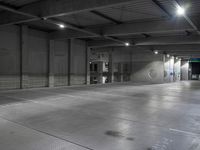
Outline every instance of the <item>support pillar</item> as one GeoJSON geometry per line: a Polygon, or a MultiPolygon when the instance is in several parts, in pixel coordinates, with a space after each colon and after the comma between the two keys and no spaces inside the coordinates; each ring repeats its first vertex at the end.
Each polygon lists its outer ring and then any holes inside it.
{"type": "Polygon", "coordinates": [[[23,25],[23,26],[20,27],[20,46],[21,48],[20,61],[21,59],[20,64],[21,67],[20,68],[21,79],[20,84],[20,88],[25,89],[23,88],[28,88],[28,84],[29,78],[28,79],[29,67],[29,56],[28,39],[28,26],[23,25]]]}
{"type": "Polygon", "coordinates": [[[48,62],[49,66],[49,71],[48,76],[49,80],[48,85],[50,87],[54,87],[54,56],[55,44],[54,40],[50,40],[49,43],[49,64],[48,62]]]}
{"type": "Polygon", "coordinates": [[[120,82],[123,82],[123,78],[124,74],[123,69],[123,63],[120,63],[120,82]]]}
{"type": "Polygon", "coordinates": [[[90,58],[91,48],[90,48],[86,46],[86,72],[85,77],[86,85],[89,85],[90,83],[90,58]]]}
{"type": "Polygon", "coordinates": [[[109,82],[112,83],[114,82],[114,71],[113,58],[113,50],[109,51],[109,69],[108,67],[109,72],[109,76],[108,79],[109,77],[109,82]]]}
{"type": "MultiPolygon", "coordinates": [[[[69,39],[68,42],[68,47],[69,45],[68,50],[68,85],[71,86],[71,60],[72,62],[71,56],[71,52],[73,48],[73,46],[72,41],[73,43],[72,39],[69,39]]],[[[78,60],[77,59],[77,61],[78,61],[78,60]]]]}

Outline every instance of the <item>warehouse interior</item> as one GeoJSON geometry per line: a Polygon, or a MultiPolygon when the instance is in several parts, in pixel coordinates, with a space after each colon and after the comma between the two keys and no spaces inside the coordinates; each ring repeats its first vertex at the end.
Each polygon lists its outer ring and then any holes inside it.
{"type": "Polygon", "coordinates": [[[194,0],[60,0],[0,0],[0,134],[0,149],[7,150],[140,150],[200,150],[200,145],[200,55],[200,0],[194,0]]]}

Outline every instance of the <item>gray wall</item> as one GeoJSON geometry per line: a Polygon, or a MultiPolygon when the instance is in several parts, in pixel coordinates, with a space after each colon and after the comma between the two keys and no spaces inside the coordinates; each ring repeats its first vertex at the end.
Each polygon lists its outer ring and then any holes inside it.
{"type": "Polygon", "coordinates": [[[0,89],[19,88],[20,86],[20,41],[19,37],[20,33],[20,29],[17,27],[13,26],[13,27],[0,28],[0,89]]]}
{"type": "Polygon", "coordinates": [[[144,51],[145,50],[138,49],[131,47],[115,47],[111,48],[104,48],[96,49],[96,51],[112,51],[113,72],[116,72],[117,67],[119,71],[119,75],[114,75],[119,77],[113,81],[124,81],[143,82],[160,83],[164,82],[164,66],[163,55],[154,55],[153,52],[152,52],[148,50],[144,51]],[[127,66],[126,72],[124,72],[124,68],[126,64],[126,68],[127,66]],[[118,66],[116,67],[117,64],[121,65],[118,68],[118,66]]]}
{"type": "Polygon", "coordinates": [[[28,28],[24,26],[22,28],[19,26],[10,26],[8,27],[0,28],[0,89],[13,89],[20,88],[47,87],[51,82],[51,86],[81,85],[86,83],[86,42],[79,40],[55,40],[50,46],[50,42],[48,38],[48,33],[28,28]],[[51,57],[49,56],[51,51],[51,57]]]}
{"type": "Polygon", "coordinates": [[[54,86],[65,86],[69,84],[68,81],[68,68],[69,62],[68,64],[69,48],[69,44],[68,40],[56,40],[54,46],[54,62],[53,66],[54,72],[54,86]]]}
{"type": "Polygon", "coordinates": [[[139,52],[134,52],[133,50],[132,59],[132,68],[131,81],[138,82],[145,82],[158,83],[162,83],[164,80],[164,68],[163,55],[154,55],[153,52],[149,51],[139,52]]]}
{"type": "Polygon", "coordinates": [[[29,88],[36,87],[43,87],[48,86],[48,80],[47,76],[48,72],[48,37],[47,33],[40,31],[29,29],[28,35],[28,53],[29,51],[28,60],[29,60],[28,63],[28,83],[27,87],[29,88]]]}
{"type": "MultiPolygon", "coordinates": [[[[89,53],[87,54],[86,42],[79,40],[48,40],[48,33],[32,29],[25,26],[22,29],[18,26],[10,26],[8,27],[0,28],[0,89],[7,89],[26,88],[54,86],[81,85],[86,83],[88,66],[89,62],[86,63],[86,58],[89,53]]],[[[170,74],[174,68],[174,62],[167,62],[163,60],[163,55],[155,55],[149,50],[145,51],[131,47],[113,47],[111,48],[105,48],[95,49],[95,51],[103,52],[107,51],[109,58],[108,58],[112,63],[112,67],[109,73],[112,81],[119,81],[150,82],[157,83],[174,81],[170,74]],[[118,70],[116,72],[116,65],[118,70]]],[[[187,68],[182,65],[182,72],[187,72],[187,68]]],[[[183,80],[188,78],[186,73],[182,76],[183,80]]]]}
{"type": "Polygon", "coordinates": [[[72,40],[72,45],[71,56],[71,65],[70,70],[71,78],[70,76],[71,81],[70,85],[76,85],[85,84],[86,82],[86,52],[87,48],[86,47],[86,43],[84,41],[78,40],[72,40]]]}

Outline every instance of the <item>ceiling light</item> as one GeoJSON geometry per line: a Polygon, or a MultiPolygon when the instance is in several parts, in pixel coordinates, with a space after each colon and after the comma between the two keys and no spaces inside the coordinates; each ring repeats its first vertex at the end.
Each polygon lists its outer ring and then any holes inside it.
{"type": "Polygon", "coordinates": [[[180,58],[176,57],[176,61],[177,60],[180,58]]]}
{"type": "Polygon", "coordinates": [[[171,57],[170,56],[170,54],[167,54],[167,58],[171,57]]]}
{"type": "Polygon", "coordinates": [[[63,24],[58,24],[58,26],[62,29],[66,28],[67,27],[63,24]]]}
{"type": "Polygon", "coordinates": [[[155,52],[154,50],[154,54],[157,55],[158,53],[157,49],[155,52]]]}
{"type": "Polygon", "coordinates": [[[127,42],[126,41],[125,46],[129,47],[127,46],[130,46],[130,44],[131,43],[127,42]]]}
{"type": "Polygon", "coordinates": [[[183,7],[179,6],[177,6],[177,14],[180,16],[185,14],[185,9],[183,7]]]}

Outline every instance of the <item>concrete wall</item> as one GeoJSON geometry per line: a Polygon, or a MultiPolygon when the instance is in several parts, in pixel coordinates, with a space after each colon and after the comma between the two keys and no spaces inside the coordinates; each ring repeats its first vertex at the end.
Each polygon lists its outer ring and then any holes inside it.
{"type": "Polygon", "coordinates": [[[68,77],[69,60],[68,55],[69,57],[69,44],[68,40],[55,40],[54,45],[54,62],[53,66],[54,72],[54,86],[67,86],[69,83],[68,79],[69,75],[68,77]]]}
{"type": "MultiPolygon", "coordinates": [[[[37,87],[77,85],[87,84],[88,80],[88,75],[89,53],[85,42],[80,40],[48,40],[48,33],[28,28],[27,26],[10,26],[8,27],[0,28],[0,89],[30,88],[37,87]]],[[[95,51],[106,53],[106,60],[110,62],[109,69],[109,82],[115,82],[131,81],[138,82],[151,82],[155,83],[168,82],[172,82],[179,79],[178,75],[174,80],[172,73],[176,72],[180,72],[180,63],[174,65],[174,60],[163,60],[163,55],[154,55],[151,51],[138,49],[131,47],[113,47],[111,48],[105,48],[95,49],[95,51]]],[[[187,79],[187,75],[182,75],[182,79],[187,79]]],[[[182,72],[186,71],[182,64],[182,72]]]]}
{"type": "Polygon", "coordinates": [[[132,59],[132,68],[131,81],[138,82],[145,82],[158,83],[162,83],[164,80],[164,68],[163,55],[155,55],[150,51],[146,51],[139,53],[141,52],[134,52],[133,50],[132,59]]]}
{"type": "Polygon", "coordinates": [[[131,47],[115,47],[111,48],[103,48],[97,49],[95,50],[100,52],[105,51],[111,51],[112,53],[112,61],[114,77],[114,82],[121,82],[125,81],[142,82],[160,83],[164,82],[164,68],[163,55],[154,55],[152,51],[146,50],[146,51],[138,49],[131,47]]]}
{"type": "Polygon", "coordinates": [[[20,34],[20,30],[18,27],[14,26],[11,27],[1,28],[0,29],[0,89],[6,89],[15,88],[19,88],[20,86],[20,40],[19,36],[20,34]]]}
{"type": "Polygon", "coordinates": [[[28,88],[37,87],[44,87],[48,86],[48,80],[47,76],[48,72],[48,37],[47,33],[40,31],[29,29],[28,46],[28,53],[29,51],[28,60],[28,82],[27,86],[28,88]]]}
{"type": "Polygon", "coordinates": [[[127,48],[115,48],[113,51],[112,58],[113,58],[112,60],[113,64],[114,80],[116,82],[123,82],[130,81],[131,79],[131,65],[132,53],[131,49],[127,48]]]}
{"type": "Polygon", "coordinates": [[[48,37],[48,33],[28,28],[27,26],[10,26],[8,27],[0,28],[0,89],[32,88],[37,87],[58,86],[76,85],[85,84],[86,82],[86,43],[82,41],[78,40],[62,40],[49,41],[48,37]]]}
{"type": "Polygon", "coordinates": [[[86,82],[86,49],[87,51],[86,43],[84,41],[78,40],[72,40],[71,58],[71,63],[70,70],[71,78],[70,76],[71,81],[70,85],[76,85],[85,84],[86,82]]]}

